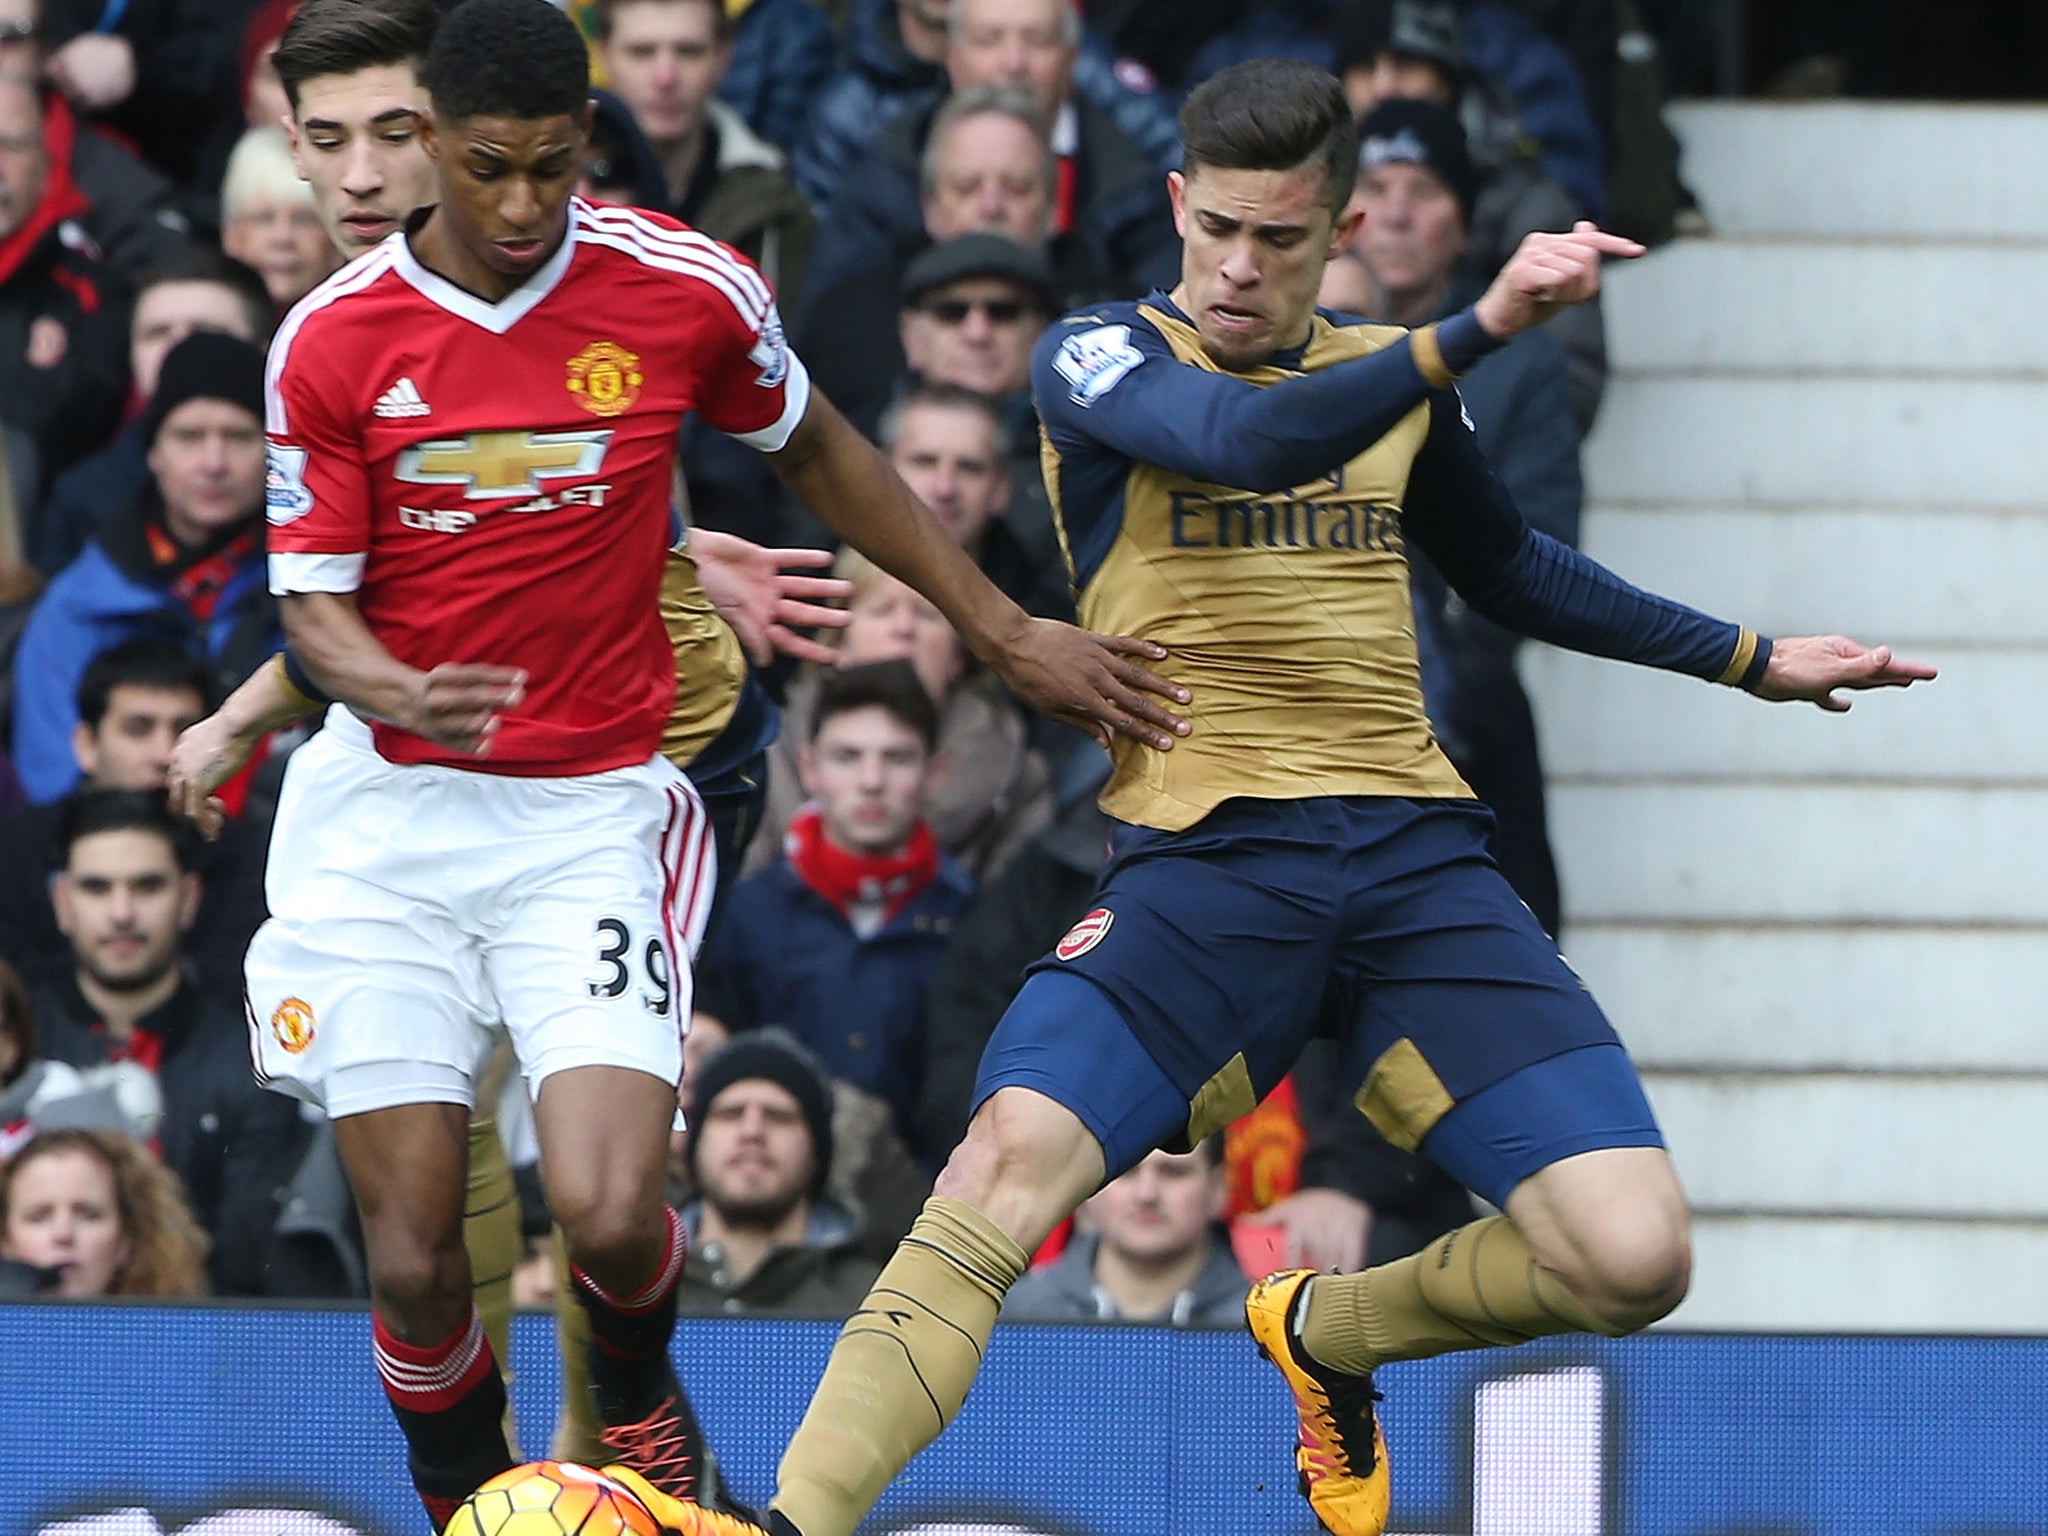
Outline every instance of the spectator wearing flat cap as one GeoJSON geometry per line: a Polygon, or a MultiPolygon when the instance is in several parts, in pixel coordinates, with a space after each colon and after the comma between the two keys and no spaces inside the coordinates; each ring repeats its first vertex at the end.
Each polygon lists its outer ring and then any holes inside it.
{"type": "MultiPolygon", "coordinates": [[[[1351,0],[1336,24],[1337,69],[1353,111],[1361,120],[1382,102],[1399,99],[1431,102],[1456,114],[1477,179],[1467,225],[1466,264],[1482,284],[1500,270],[1525,235],[1536,230],[1567,232],[1579,218],[1598,217],[1601,210],[1601,146],[1578,97],[1583,131],[1553,130],[1560,143],[1575,146],[1562,160],[1575,192],[1555,175],[1504,95],[1474,65],[1468,46],[1467,19],[1448,0],[1351,0]]],[[[1546,327],[1571,357],[1574,413],[1581,435],[1591,427],[1604,386],[1606,359],[1603,319],[1598,299],[1563,312],[1546,327]]]]}
{"type": "Polygon", "coordinates": [[[262,517],[265,476],[262,354],[249,343],[220,332],[196,332],[168,353],[142,427],[151,477],[134,505],[105,524],[80,555],[55,577],[27,621],[15,659],[14,760],[32,800],[51,800],[71,790],[79,772],[71,747],[79,678],[95,654],[141,633],[168,637],[209,661],[226,691],[281,646],[281,633],[266,583],[262,517]]]}
{"type": "Polygon", "coordinates": [[[771,1026],[739,1034],[702,1062],[694,1077],[686,1158],[696,1196],[682,1211],[689,1242],[678,1305],[685,1313],[792,1313],[843,1318],[860,1304],[880,1266],[859,1251],[859,1219],[827,1192],[834,1151],[833,1089],[817,1059],[788,1031],[771,1026]]]}

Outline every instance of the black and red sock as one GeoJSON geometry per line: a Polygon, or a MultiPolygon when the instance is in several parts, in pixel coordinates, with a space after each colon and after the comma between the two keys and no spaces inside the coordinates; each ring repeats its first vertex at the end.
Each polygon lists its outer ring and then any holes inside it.
{"type": "Polygon", "coordinates": [[[465,1321],[440,1343],[424,1347],[404,1343],[387,1330],[381,1317],[374,1318],[374,1353],[377,1370],[409,1448],[409,1465],[414,1485],[438,1532],[456,1509],[479,1485],[514,1465],[503,1428],[506,1399],[504,1383],[479,1317],[472,1307],[465,1321]]]}

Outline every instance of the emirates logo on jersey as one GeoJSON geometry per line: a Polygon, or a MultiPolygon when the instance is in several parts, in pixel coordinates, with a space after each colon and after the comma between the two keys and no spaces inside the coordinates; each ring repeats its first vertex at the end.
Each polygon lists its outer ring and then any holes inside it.
{"type": "Polygon", "coordinates": [[[601,417],[614,417],[631,408],[638,398],[645,379],[639,369],[640,357],[613,341],[598,341],[591,344],[567,363],[567,389],[584,409],[601,417]]]}

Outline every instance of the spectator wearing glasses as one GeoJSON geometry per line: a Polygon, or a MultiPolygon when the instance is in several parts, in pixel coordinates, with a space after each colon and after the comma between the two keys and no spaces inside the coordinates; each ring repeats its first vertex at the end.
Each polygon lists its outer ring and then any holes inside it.
{"type": "Polygon", "coordinates": [[[938,243],[910,263],[902,279],[899,336],[910,375],[921,383],[955,385],[989,398],[1001,413],[1013,453],[1035,455],[1036,421],[1029,396],[1031,350],[1052,319],[1056,301],[1051,274],[1044,258],[1000,234],[972,233],[938,243]]]}

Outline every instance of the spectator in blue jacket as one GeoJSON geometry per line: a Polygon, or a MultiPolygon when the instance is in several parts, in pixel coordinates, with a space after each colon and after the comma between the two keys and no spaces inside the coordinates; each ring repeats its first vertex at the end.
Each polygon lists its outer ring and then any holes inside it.
{"type": "Polygon", "coordinates": [[[833,1075],[887,1101],[899,1132],[922,1158],[945,1152],[917,1147],[910,1126],[923,1070],[925,990],[957,919],[973,897],[972,882],[941,850],[924,815],[925,794],[936,770],[937,712],[912,664],[898,660],[849,667],[825,673],[798,766],[811,802],[790,822],[779,861],[739,885],[700,965],[698,1008],[737,1031],[780,1023],[816,1053],[833,1075]]]}
{"type": "MultiPolygon", "coordinates": [[[[1513,665],[1519,638],[1481,618],[1452,596],[1439,573],[1419,553],[1411,558],[1419,632],[1433,643],[1425,648],[1424,691],[1439,738],[1474,791],[1496,814],[1495,852],[1504,873],[1547,930],[1555,934],[1561,917],[1557,878],[1547,836],[1541,769],[1533,718],[1513,665]]],[[[1340,259],[1325,290],[1325,301],[1414,327],[1443,318],[1476,297],[1480,284],[1462,265],[1476,177],[1456,118],[1445,107],[1393,99],[1365,118],[1356,204],[1365,210],[1355,248],[1367,281],[1363,293],[1340,295],[1334,286],[1354,263],[1340,259]]],[[[1530,523],[1561,542],[1576,544],[1583,491],[1566,354],[1544,331],[1522,334],[1470,370],[1458,386],[1482,450],[1530,523]]]]}
{"type": "Polygon", "coordinates": [[[14,761],[32,801],[48,801],[70,792],[79,774],[71,746],[79,678],[95,654],[130,636],[155,633],[179,641],[214,664],[226,690],[282,645],[275,610],[267,591],[261,517],[265,474],[261,353],[244,340],[202,331],[179,343],[167,357],[143,427],[151,480],[127,515],[111,522],[51,583],[28,620],[15,659],[14,761]]]}

